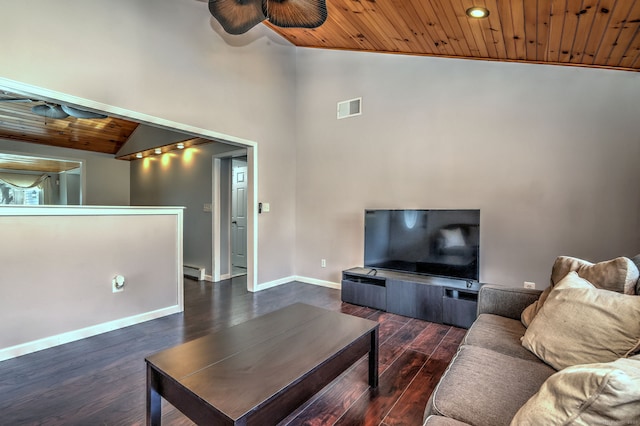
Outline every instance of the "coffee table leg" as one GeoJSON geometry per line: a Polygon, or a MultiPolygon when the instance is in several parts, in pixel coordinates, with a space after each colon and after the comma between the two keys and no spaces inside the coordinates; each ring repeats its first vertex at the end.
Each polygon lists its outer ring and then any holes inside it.
{"type": "Polygon", "coordinates": [[[155,372],[151,367],[147,365],[147,384],[146,407],[146,426],[157,426],[161,425],[161,397],[156,388],[155,372]]]}
{"type": "Polygon", "coordinates": [[[371,346],[368,357],[369,357],[369,385],[373,388],[378,388],[378,327],[377,325],[371,333],[371,346]]]}

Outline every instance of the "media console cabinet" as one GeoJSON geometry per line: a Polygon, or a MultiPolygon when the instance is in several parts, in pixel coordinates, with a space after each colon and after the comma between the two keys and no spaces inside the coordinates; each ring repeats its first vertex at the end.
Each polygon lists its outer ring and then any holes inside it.
{"type": "Polygon", "coordinates": [[[418,275],[407,273],[379,270],[367,268],[353,268],[342,272],[342,289],[341,293],[342,301],[428,321],[446,324],[464,328],[468,328],[476,318],[478,292],[482,284],[475,281],[438,277],[418,275]]]}

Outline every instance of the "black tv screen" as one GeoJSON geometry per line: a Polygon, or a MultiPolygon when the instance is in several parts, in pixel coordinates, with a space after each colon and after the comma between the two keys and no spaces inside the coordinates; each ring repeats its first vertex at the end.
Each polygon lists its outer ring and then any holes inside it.
{"type": "Polygon", "coordinates": [[[365,210],[365,238],[364,263],[365,267],[464,279],[477,281],[479,277],[479,242],[480,210],[365,210]]]}

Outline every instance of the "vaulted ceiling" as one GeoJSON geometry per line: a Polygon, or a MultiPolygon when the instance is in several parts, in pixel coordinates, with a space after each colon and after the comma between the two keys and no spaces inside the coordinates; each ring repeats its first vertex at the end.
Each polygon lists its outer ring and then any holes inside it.
{"type": "MultiPolygon", "coordinates": [[[[640,71],[640,0],[327,0],[328,17],[325,23],[317,29],[283,28],[264,23],[296,46],[318,48],[460,58],[606,68],[628,71],[640,71]],[[489,17],[473,20],[464,13],[474,5],[489,9],[489,17]]],[[[0,92],[0,138],[113,154],[126,142],[139,123],[111,117],[105,119],[45,118],[30,112],[34,102],[5,102],[1,99],[21,97],[17,94],[0,92]]]]}
{"type": "Polygon", "coordinates": [[[30,109],[36,105],[44,104],[44,101],[32,100],[27,97],[12,93],[0,91],[0,139],[4,139],[43,144],[52,146],[85,150],[110,154],[115,154],[122,146],[137,127],[138,123],[118,118],[109,117],[102,119],[84,119],[69,117],[62,119],[47,118],[33,113],[30,109]]]}
{"type": "Polygon", "coordinates": [[[632,71],[640,71],[640,0],[327,0],[328,18],[323,25],[315,29],[283,28],[268,25],[295,45],[307,47],[492,60],[610,68],[632,71]],[[469,18],[465,11],[474,6],[484,7],[490,11],[488,18],[478,19],[469,18]]]}

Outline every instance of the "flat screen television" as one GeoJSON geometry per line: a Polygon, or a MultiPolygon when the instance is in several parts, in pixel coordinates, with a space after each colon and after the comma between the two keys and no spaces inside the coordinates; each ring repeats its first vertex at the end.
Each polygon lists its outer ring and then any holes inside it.
{"type": "Polygon", "coordinates": [[[389,270],[479,281],[479,256],[480,210],[365,210],[365,234],[364,267],[389,270]]]}

